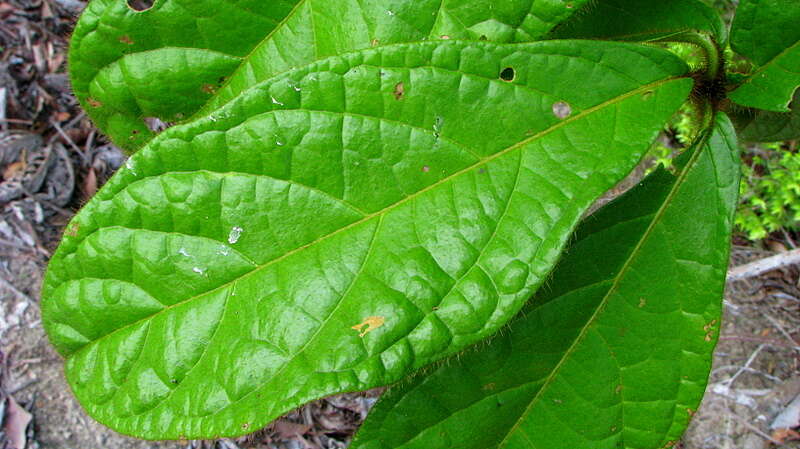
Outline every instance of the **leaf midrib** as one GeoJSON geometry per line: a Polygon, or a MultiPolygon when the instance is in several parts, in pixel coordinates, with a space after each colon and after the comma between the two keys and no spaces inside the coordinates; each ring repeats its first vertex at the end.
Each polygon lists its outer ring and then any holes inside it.
{"type": "MultiPolygon", "coordinates": [[[[292,250],[276,258],[262,264],[250,271],[211,290],[198,294],[176,303],[153,314],[119,328],[85,345],[67,356],[73,356],[92,345],[112,336],[130,327],[155,318],[160,315],[206,295],[213,294],[258,273],[264,269],[280,262],[317,244],[383,215],[405,204],[451,180],[489,163],[505,155],[602,109],[606,107],[623,101],[636,95],[676,80],[687,78],[683,76],[672,76],[643,86],[589,108],[513,145],[449,175],[423,189],[408,196],[403,199],[335,231],[322,236],[306,244],[292,250]]],[[[90,236],[103,228],[98,229],[83,237],[80,241],[84,241],[90,236]]]]}
{"type": "MultiPolygon", "coordinates": [[[[531,401],[529,405],[510,429],[504,438],[498,445],[498,449],[502,449],[506,444],[510,436],[518,430],[527,438],[526,432],[520,426],[541,398],[543,392],[547,391],[565,363],[577,349],[578,345],[584,340],[590,328],[594,325],[610,298],[617,290],[621,282],[627,274],[642,248],[649,239],[666,212],[669,206],[698,160],[705,150],[710,133],[706,133],[698,142],[692,155],[667,196],[639,241],[625,261],[618,275],[613,279],[613,283],[596,308],[592,315],[551,373],[545,380],[540,389],[531,401]]],[[[624,406],[621,412],[620,432],[624,432],[624,406]]],[[[620,394],[624,401],[624,387],[620,394]]]]}

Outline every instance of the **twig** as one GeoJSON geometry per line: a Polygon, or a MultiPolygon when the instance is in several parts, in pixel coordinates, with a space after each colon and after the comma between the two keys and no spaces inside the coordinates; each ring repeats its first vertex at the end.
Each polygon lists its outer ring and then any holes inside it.
{"type": "Polygon", "coordinates": [[[799,344],[794,339],[783,327],[777,320],[768,314],[764,313],[763,312],[763,316],[768,319],[767,320],[771,322],[775,328],[779,330],[782,335],[786,338],[789,343],[793,345],[800,350],[799,344]]]}
{"type": "MultiPolygon", "coordinates": [[[[746,368],[745,371],[746,372],[762,376],[772,381],[777,382],[783,382],[783,379],[755,369],[751,368],[746,368]]],[[[727,365],[725,366],[721,366],[716,368],[712,371],[712,375],[715,375],[720,372],[725,371],[738,370],[743,368],[737,365],[727,365]]]]}
{"type": "Polygon", "coordinates": [[[783,443],[774,439],[770,436],[748,422],[743,418],[739,416],[731,411],[728,413],[735,418],[738,422],[756,434],[768,441],[774,444],[778,445],[782,445],[783,443]]]}
{"type": "Polygon", "coordinates": [[[775,270],[786,266],[800,263],[800,249],[783,253],[747,264],[733,268],[728,273],[728,282],[737,281],[758,276],[767,272],[775,270]]]}
{"type": "Polygon", "coordinates": [[[34,121],[20,119],[2,118],[1,117],[0,122],[5,123],[12,123],[21,124],[32,125],[34,121]]]}
{"type": "Polygon", "coordinates": [[[735,335],[726,335],[720,337],[720,341],[748,341],[765,344],[776,347],[789,349],[794,350],[800,350],[800,346],[789,346],[782,342],[776,340],[772,340],[761,338],[755,337],[751,337],[735,335]]]}
{"type": "Polygon", "coordinates": [[[0,277],[0,285],[1,285],[22,299],[34,304],[34,301],[27,295],[19,290],[13,285],[8,281],[1,276],[0,277]]]}
{"type": "Polygon", "coordinates": [[[24,246],[14,242],[1,238],[0,239],[0,245],[2,245],[14,248],[23,251],[27,252],[31,252],[29,247],[24,246]]]}
{"type": "Polygon", "coordinates": [[[81,150],[74,142],[54,120],[50,120],[50,123],[56,130],[65,140],[79,155],[83,153],[81,150]]]}
{"type": "Polygon", "coordinates": [[[729,388],[737,378],[749,368],[756,358],[766,345],[762,344],[753,352],[743,367],[738,370],[731,378],[724,382],[729,388]]]}

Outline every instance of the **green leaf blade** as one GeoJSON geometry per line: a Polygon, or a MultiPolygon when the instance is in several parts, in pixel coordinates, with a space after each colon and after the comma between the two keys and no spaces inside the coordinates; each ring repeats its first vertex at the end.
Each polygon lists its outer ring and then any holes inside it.
{"type": "Polygon", "coordinates": [[[297,0],[270,2],[203,1],[187,2],[172,0],[159,0],[147,11],[134,11],[125,1],[107,0],[91,0],[81,16],[71,40],[69,59],[70,73],[74,92],[96,124],[120,146],[131,151],[137,148],[154,135],[143,121],[143,117],[158,117],[165,121],[179,121],[195,112],[219,87],[220,79],[230,74],[253,48],[293,7],[297,0]],[[157,82],[141,83],[163,79],[170,86],[177,81],[183,88],[173,92],[161,92],[157,82]],[[136,71],[136,76],[131,77],[125,66],[136,71]],[[236,29],[235,38],[223,38],[236,29]],[[148,99],[156,104],[139,104],[148,99]],[[180,104],[178,109],[163,110],[180,104]],[[182,51],[190,55],[175,55],[182,51]]]}
{"type": "Polygon", "coordinates": [[[734,50],[753,61],[759,68],[740,86],[728,95],[734,102],[749,107],[779,112],[789,112],[788,106],[800,83],[800,30],[796,25],[800,19],[800,4],[791,0],[779,0],[757,1],[747,0],[740,3],[732,28],[732,46],[734,50]]]}
{"type": "Polygon", "coordinates": [[[748,142],[781,142],[800,138],[800,91],[796,91],[793,102],[790,106],[791,112],[782,112],[762,111],[750,109],[738,110],[730,114],[736,126],[740,140],[748,142]]]}
{"type": "Polygon", "coordinates": [[[588,0],[565,2],[558,0],[535,1],[516,0],[499,4],[490,0],[426,0],[419,2],[380,1],[365,4],[357,0],[327,1],[304,0],[286,20],[284,25],[258,45],[221,90],[199,113],[205,114],[218,108],[253,85],[285,71],[308,64],[321,58],[377,46],[432,39],[461,40],[482,40],[494,42],[530,42],[540,39],[554,27],[578,11],[588,0]]]}
{"type": "Polygon", "coordinates": [[[584,222],[564,260],[526,313],[487,346],[468,353],[387,393],[373,410],[353,444],[358,449],[447,447],[472,448],[619,448],[655,449],[679,438],[703,395],[719,322],[732,219],[736,204],[739,172],[735,139],[730,123],[724,115],[717,120],[717,129],[705,149],[697,151],[678,179],[662,171],[584,222]],[[707,179],[716,179],[716,187],[708,189],[707,179]],[[657,283],[647,273],[660,272],[657,283]]]}
{"type": "Polygon", "coordinates": [[[699,0],[674,0],[667,2],[641,2],[634,0],[603,0],[594,4],[587,10],[558,25],[547,37],[556,39],[575,38],[608,39],[630,41],[654,41],[687,31],[698,31],[711,34],[720,45],[724,45],[728,38],[727,26],[717,11],[699,0]]]}
{"type": "Polygon", "coordinates": [[[167,122],[183,122],[208,102],[205,112],[213,111],[259,81],[331,56],[374,46],[441,38],[520,42],[536,40],[570,15],[587,0],[572,1],[569,8],[561,1],[514,1],[498,6],[487,0],[426,0],[422,2],[383,0],[364,2],[357,0],[303,0],[259,1],[211,0],[188,2],[180,0],[157,0],[149,10],[135,12],[122,0],[92,0],[78,22],[70,47],[70,71],[75,93],[93,120],[116,144],[129,151],[135,151],[155,135],[142,119],[153,116],[167,122]]]}
{"type": "Polygon", "coordinates": [[[165,131],[135,155],[74,220],[51,263],[43,290],[44,322],[52,342],[67,359],[67,378],[91,416],[123,433],[154,439],[204,438],[248,434],[295,407],[321,396],[384,385],[492,334],[517,312],[551,269],[577,221],[596,198],[628,174],[691,89],[686,66],[667,52],[625,44],[561,42],[515,45],[442,41],[380,48],[334,58],[274,78],[252,88],[211,115],[165,131]],[[98,325],[73,311],[87,303],[110,321],[98,325]],[[553,108],[558,103],[569,104],[571,115],[559,119],[553,108]],[[499,78],[507,66],[516,70],[513,83],[499,78]],[[123,320],[119,310],[131,309],[123,320]]]}

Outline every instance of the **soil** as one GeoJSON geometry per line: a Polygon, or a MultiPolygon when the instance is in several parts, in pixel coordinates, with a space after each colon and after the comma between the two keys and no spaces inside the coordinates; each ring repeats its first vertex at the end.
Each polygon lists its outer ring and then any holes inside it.
{"type": "MultiPolygon", "coordinates": [[[[0,448],[5,449],[24,439],[25,448],[126,449],[163,448],[264,448],[317,449],[344,448],[380,392],[341,396],[318,401],[286,416],[275,424],[247,438],[235,441],[153,443],[122,436],[94,422],[77,404],[64,379],[61,359],[47,342],[40,322],[39,288],[47,262],[67,221],[113,172],[123,164],[126,157],[95,130],[70,93],[65,68],[66,35],[86,2],[79,0],[0,0],[0,205],[0,448]]],[[[780,448],[800,448],[800,441],[791,441],[791,434],[770,430],[770,424],[800,392],[800,292],[797,268],[776,271],[752,280],[729,285],[725,302],[725,321],[707,396],[681,446],[687,449],[761,449],[786,436],[780,448]]],[[[735,265],[771,254],[765,251],[741,245],[734,250],[735,265]]],[[[794,244],[789,237],[772,249],[779,251],[794,244]]]]}

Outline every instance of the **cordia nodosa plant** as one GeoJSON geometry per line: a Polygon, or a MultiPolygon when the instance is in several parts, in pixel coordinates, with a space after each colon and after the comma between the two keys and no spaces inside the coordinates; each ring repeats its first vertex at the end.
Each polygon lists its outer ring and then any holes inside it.
{"type": "Polygon", "coordinates": [[[74,218],[48,268],[42,294],[43,321],[51,342],[65,359],[65,376],[89,415],[121,433],[152,440],[225,438],[251,433],[298,406],[321,397],[395,384],[372,412],[351,446],[360,449],[420,448],[655,449],[675,446],[703,395],[718,334],[740,167],[735,122],[754,140],[798,132],[788,106],[800,80],[800,4],[795,0],[741,0],[730,31],[715,10],[699,0],[648,2],[632,0],[157,0],[147,7],[133,7],[125,0],[91,0],[76,26],[68,59],[75,93],[100,130],[132,154],[128,162],[74,218]],[[676,172],[658,171],[598,212],[586,211],[637,166],[670,118],[686,103],[698,112],[698,138],[676,162],[676,172]],[[674,42],[693,47],[702,61],[691,66],[669,49],[674,42]],[[150,117],[176,125],[156,134],[145,123],[150,117]]]}

